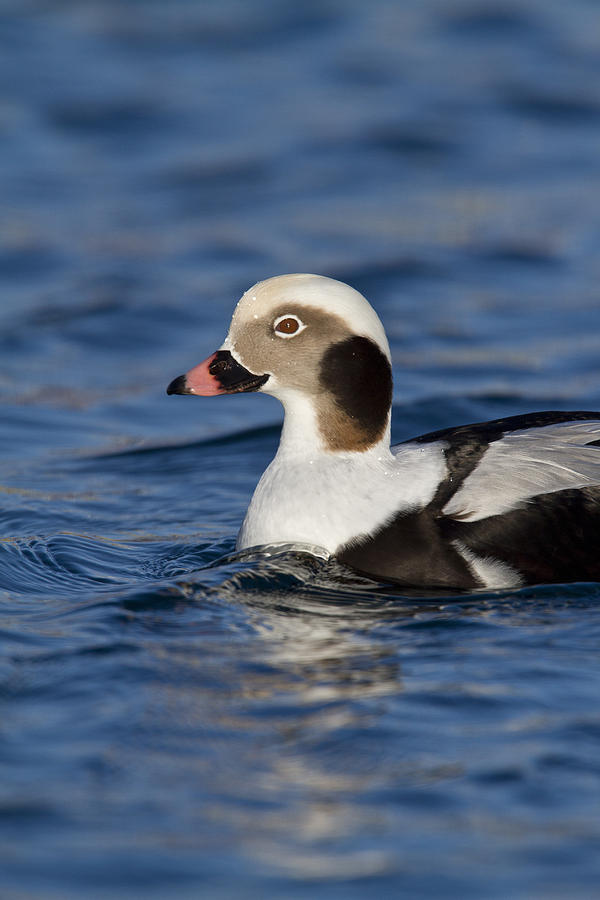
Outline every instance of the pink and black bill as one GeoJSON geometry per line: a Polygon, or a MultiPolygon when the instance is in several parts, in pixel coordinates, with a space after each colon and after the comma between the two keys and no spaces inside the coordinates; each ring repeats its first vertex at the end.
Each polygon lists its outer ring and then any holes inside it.
{"type": "Polygon", "coordinates": [[[237,362],[228,350],[219,350],[203,362],[186,373],[174,379],[167,388],[167,394],[188,394],[200,396],[208,396],[226,393],[247,392],[257,391],[269,379],[269,374],[255,375],[237,362]]]}

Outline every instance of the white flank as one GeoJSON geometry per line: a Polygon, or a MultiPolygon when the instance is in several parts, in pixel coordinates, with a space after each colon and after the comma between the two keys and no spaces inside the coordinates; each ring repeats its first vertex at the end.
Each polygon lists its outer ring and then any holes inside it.
{"type": "Polygon", "coordinates": [[[569,489],[578,489],[600,484],[600,446],[586,446],[589,442],[600,439],[600,421],[586,420],[556,424],[511,432],[489,446],[478,465],[444,507],[443,514],[465,521],[474,521],[504,513],[521,506],[529,499],[538,495],[569,489]]]}
{"type": "Polygon", "coordinates": [[[524,582],[519,573],[508,564],[490,557],[479,557],[468,548],[461,541],[457,540],[452,542],[454,546],[469,565],[474,575],[482,582],[482,586],[489,589],[497,589],[514,588],[522,586],[524,582]]]}

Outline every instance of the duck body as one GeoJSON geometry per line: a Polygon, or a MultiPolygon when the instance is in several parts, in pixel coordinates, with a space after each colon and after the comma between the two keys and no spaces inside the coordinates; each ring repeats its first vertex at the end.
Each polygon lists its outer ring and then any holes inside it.
{"type": "Polygon", "coordinates": [[[341,563],[374,578],[413,587],[467,590],[518,587],[526,584],[600,580],[600,413],[587,411],[535,413],[438,431],[390,448],[390,421],[392,386],[389,348],[383,327],[369,303],[351,287],[320,275],[289,275],[262,281],[245,293],[235,311],[227,339],[218,352],[170,384],[167,392],[202,395],[263,390],[281,399],[286,412],[278,452],[258,483],[237,539],[238,549],[283,543],[297,545],[319,555],[336,557],[341,563]]]}

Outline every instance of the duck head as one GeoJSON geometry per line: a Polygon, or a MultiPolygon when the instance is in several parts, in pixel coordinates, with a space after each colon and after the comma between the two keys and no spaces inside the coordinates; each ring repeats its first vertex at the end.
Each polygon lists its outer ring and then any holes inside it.
{"type": "Polygon", "coordinates": [[[295,274],[275,277],[259,282],[243,294],[235,310],[227,337],[221,348],[204,361],[170,383],[166,393],[205,396],[228,393],[261,391],[275,396],[283,403],[286,414],[283,437],[310,437],[325,451],[364,451],[389,438],[389,423],[392,395],[392,380],[389,347],[383,326],[372,307],[360,293],[346,284],[327,277],[307,274],[295,274]]]}

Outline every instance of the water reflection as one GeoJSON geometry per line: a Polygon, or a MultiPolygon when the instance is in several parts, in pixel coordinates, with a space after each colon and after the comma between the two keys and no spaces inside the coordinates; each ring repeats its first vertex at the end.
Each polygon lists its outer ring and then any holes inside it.
{"type": "Polygon", "coordinates": [[[145,718],[145,745],[157,741],[155,761],[158,771],[175,747],[187,782],[200,790],[194,821],[201,834],[223,830],[252,865],[293,878],[357,878],[393,871],[398,863],[397,846],[390,839],[394,816],[385,798],[427,786],[431,790],[455,779],[463,771],[459,762],[417,740],[411,714],[399,713],[398,699],[403,695],[402,646],[389,631],[390,622],[403,616],[408,620],[443,614],[444,605],[432,600],[424,608],[318,560],[283,553],[275,560],[241,560],[234,558],[214,571],[227,577],[215,586],[187,583],[185,591],[192,602],[184,615],[191,627],[189,639],[151,648],[162,675],[155,679],[145,718]],[[189,618],[195,603],[196,622],[189,618]]]}
{"type": "Polygon", "coordinates": [[[217,587],[220,597],[244,604],[260,655],[261,670],[250,673],[245,688],[248,696],[265,697],[265,682],[271,696],[290,689],[303,705],[393,693],[400,689],[400,672],[396,653],[377,635],[377,629],[387,617],[385,593],[377,597],[377,591],[385,589],[353,575],[333,562],[327,562],[292,552],[281,551],[236,572],[217,587]]]}
{"type": "MultiPolygon", "coordinates": [[[[458,849],[473,824],[462,810],[473,790],[473,766],[483,765],[494,785],[510,762],[517,786],[524,777],[523,761],[505,741],[522,740],[522,733],[511,730],[521,713],[519,696],[505,688],[504,666],[510,634],[524,632],[530,642],[537,629],[541,641],[551,620],[538,614],[547,600],[549,611],[561,588],[540,589],[538,604],[532,596],[486,594],[457,597],[411,597],[357,577],[334,564],[284,550],[267,558],[254,555],[225,557],[211,569],[214,580],[207,584],[208,569],[201,570],[187,585],[187,595],[198,611],[202,642],[162,651],[166,675],[154,694],[153,716],[165,717],[159,727],[184,753],[191,781],[202,779],[203,805],[201,831],[224,830],[251,867],[297,880],[373,877],[400,871],[408,854],[425,854],[425,843],[414,849],[408,819],[419,833],[444,833],[448,853],[458,849]],[[223,611],[218,628],[213,633],[201,611],[210,608],[212,617],[223,611]],[[471,750],[475,735],[480,745],[474,759],[471,750]],[[489,652],[481,655],[482,640],[489,652]]],[[[492,839],[496,820],[491,811],[482,830],[482,840],[492,839]]],[[[527,735],[548,727],[540,720],[528,720],[527,735]]],[[[580,592],[573,591],[573,603],[582,602],[580,592]]]]}

